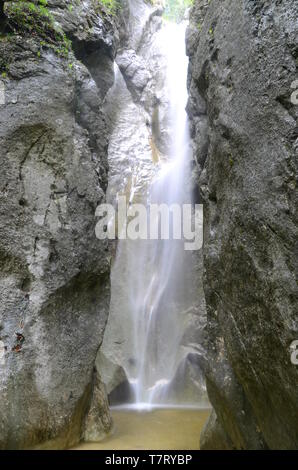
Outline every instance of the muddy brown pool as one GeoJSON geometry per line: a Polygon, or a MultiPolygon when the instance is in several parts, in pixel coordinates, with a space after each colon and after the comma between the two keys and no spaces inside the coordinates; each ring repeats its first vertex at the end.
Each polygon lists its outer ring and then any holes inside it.
{"type": "Polygon", "coordinates": [[[199,440],[201,431],[210,413],[210,409],[197,410],[199,409],[157,409],[149,412],[144,412],[128,410],[112,410],[112,415],[114,423],[114,430],[112,434],[103,441],[99,443],[85,443],[75,448],[78,450],[158,450],[164,449],[171,450],[194,450],[199,449],[199,440]]]}

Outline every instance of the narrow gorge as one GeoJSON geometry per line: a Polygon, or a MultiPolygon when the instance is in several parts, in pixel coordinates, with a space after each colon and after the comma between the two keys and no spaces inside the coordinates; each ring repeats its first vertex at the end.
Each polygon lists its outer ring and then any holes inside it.
{"type": "MultiPolygon", "coordinates": [[[[184,251],[183,240],[168,240],[120,239],[122,229],[118,226],[118,238],[111,273],[111,303],[109,317],[97,364],[107,388],[111,404],[121,404],[127,402],[139,408],[145,408],[151,405],[191,405],[207,403],[204,381],[200,366],[204,353],[201,346],[205,316],[205,310],[201,271],[201,253],[184,251]]],[[[125,49],[121,49],[117,54],[115,82],[107,96],[105,107],[111,128],[109,151],[109,174],[108,199],[117,207],[120,197],[126,197],[128,206],[134,203],[143,203],[147,208],[150,203],[173,205],[191,201],[190,186],[190,144],[185,107],[187,102],[187,59],[185,53],[185,24],[163,24],[160,8],[153,9],[144,3],[142,10],[138,2],[131,5],[130,25],[136,22],[135,13],[139,15],[145,26],[140,32],[132,33],[125,49]]]]}
{"type": "Polygon", "coordinates": [[[163,449],[241,450],[298,449],[298,336],[297,231],[298,3],[294,0],[54,0],[8,1],[0,2],[0,449],[163,449]]]}

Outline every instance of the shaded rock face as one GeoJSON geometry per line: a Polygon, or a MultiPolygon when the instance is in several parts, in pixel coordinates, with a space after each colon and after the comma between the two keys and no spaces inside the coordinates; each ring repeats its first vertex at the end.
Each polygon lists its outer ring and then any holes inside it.
{"type": "Polygon", "coordinates": [[[96,83],[100,92],[101,98],[104,98],[114,80],[114,58],[120,39],[118,31],[123,22],[121,17],[108,16],[103,9],[100,9],[100,2],[90,0],[86,2],[79,2],[74,6],[70,0],[50,0],[48,3],[55,18],[59,23],[65,32],[67,37],[71,39],[75,55],[88,69],[92,77],[96,83]],[[72,4],[72,8],[68,7],[72,4]]]}
{"type": "Polygon", "coordinates": [[[220,2],[197,1],[192,10],[187,42],[190,59],[189,80],[190,99],[188,109],[192,122],[192,134],[196,153],[198,182],[205,205],[204,250],[205,279],[204,284],[207,304],[208,326],[208,366],[206,370],[208,393],[216,414],[212,416],[202,437],[202,448],[271,449],[294,449],[298,447],[297,400],[298,369],[290,362],[290,344],[298,338],[297,305],[297,159],[297,107],[290,100],[292,82],[297,78],[298,6],[296,1],[271,1],[225,0],[220,2]]]}
{"type": "Polygon", "coordinates": [[[101,13],[92,10],[92,2],[81,2],[70,11],[68,2],[48,1],[52,14],[69,35],[72,24],[85,20],[81,9],[89,10],[89,26],[94,26],[92,39],[83,36],[84,28],[78,28],[82,35],[77,40],[81,62],[70,52],[67,58],[46,47],[40,51],[40,38],[13,35],[8,42],[3,38],[0,42],[1,63],[9,66],[3,80],[5,87],[5,105],[0,106],[0,140],[1,164],[0,187],[0,337],[1,344],[0,381],[0,448],[64,448],[75,444],[82,438],[98,440],[111,428],[108,407],[98,372],[94,370],[95,358],[102,339],[108,313],[110,294],[110,257],[107,242],[96,240],[94,212],[98,204],[104,202],[107,183],[107,158],[108,132],[102,106],[102,97],[114,81],[109,67],[102,83],[95,62],[89,61],[90,44],[102,51],[107,63],[111,63],[115,47],[109,22],[97,29],[103,22],[101,13]],[[92,62],[91,74],[83,62],[87,65],[92,62]],[[70,14],[73,22],[68,21],[70,14]]]}

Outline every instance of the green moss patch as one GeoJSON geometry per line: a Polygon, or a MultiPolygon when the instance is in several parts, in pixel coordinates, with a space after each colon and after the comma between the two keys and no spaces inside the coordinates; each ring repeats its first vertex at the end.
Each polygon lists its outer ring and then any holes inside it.
{"type": "Polygon", "coordinates": [[[7,18],[7,28],[12,35],[15,34],[38,39],[42,47],[50,47],[57,53],[67,57],[69,52],[71,49],[71,43],[67,38],[64,32],[56,24],[53,16],[47,6],[47,0],[37,0],[33,1],[13,1],[5,4],[5,14],[7,18]]]}
{"type": "Polygon", "coordinates": [[[102,11],[107,14],[111,16],[114,16],[118,12],[120,8],[120,4],[118,0],[93,0],[94,6],[95,11],[102,11]]]}

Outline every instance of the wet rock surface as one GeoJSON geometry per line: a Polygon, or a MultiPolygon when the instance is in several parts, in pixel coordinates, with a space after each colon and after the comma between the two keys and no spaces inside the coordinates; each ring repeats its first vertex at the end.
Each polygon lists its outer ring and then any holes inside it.
{"type": "Polygon", "coordinates": [[[68,1],[48,1],[49,10],[59,24],[60,38],[65,33],[73,41],[74,51],[65,51],[68,43],[62,39],[59,44],[40,38],[38,32],[29,36],[24,33],[22,25],[10,35],[1,37],[0,50],[2,80],[5,85],[5,104],[0,107],[0,140],[1,164],[0,187],[0,337],[5,352],[0,367],[0,448],[16,449],[31,448],[64,448],[74,445],[82,438],[98,438],[108,431],[111,425],[108,408],[99,376],[93,372],[96,355],[101,342],[108,314],[110,295],[110,256],[107,243],[95,237],[95,210],[98,204],[105,201],[108,165],[107,160],[108,132],[102,106],[102,97],[113,82],[111,66],[115,48],[111,22],[99,12],[92,9],[93,2],[77,2],[70,10],[68,1]],[[90,54],[99,49],[103,55],[106,74],[101,80],[102,70],[98,70],[98,62],[90,60],[90,54]],[[88,35],[85,24],[88,15],[88,35]]]}
{"type": "MultiPolygon", "coordinates": [[[[136,0],[131,2],[131,6],[127,28],[130,33],[129,39],[119,50],[116,57],[117,68],[114,86],[107,95],[105,105],[111,136],[109,146],[109,163],[110,167],[108,193],[108,200],[117,206],[117,199],[119,195],[127,197],[127,201],[147,204],[150,186],[169,157],[173,127],[171,120],[170,93],[167,77],[167,60],[168,34],[160,16],[160,7],[145,5],[136,0]]],[[[139,295],[138,278],[146,276],[149,288],[154,274],[147,266],[148,274],[144,274],[144,267],[139,265],[145,250],[144,240],[117,240],[115,248],[116,255],[112,265],[111,282],[112,288],[110,313],[102,346],[97,357],[97,365],[106,384],[111,404],[128,403],[136,400],[134,384],[134,377],[141,361],[134,346],[136,339],[136,324],[132,312],[137,311],[136,315],[142,315],[142,305],[136,307],[139,295]]],[[[172,315],[172,336],[176,327],[180,331],[176,350],[169,353],[165,362],[169,368],[174,360],[175,366],[171,383],[159,392],[159,398],[165,404],[207,404],[206,391],[202,374],[202,367],[206,360],[203,342],[205,319],[205,302],[202,284],[202,256],[200,252],[184,253],[183,258],[177,264],[177,271],[183,265],[187,266],[182,284],[177,289],[185,290],[181,303],[165,301],[160,318],[172,315]]],[[[168,338],[163,340],[163,352],[172,339],[168,338]]],[[[161,286],[166,281],[159,272],[161,286]]],[[[164,386],[164,377],[160,377],[160,386],[164,386]]],[[[185,188],[189,188],[189,182],[185,180],[185,188]]],[[[164,353],[155,346],[160,356],[164,353]]],[[[168,291],[167,299],[172,295],[168,291]]]]}
{"type": "Polygon", "coordinates": [[[297,108],[291,101],[291,84],[297,78],[298,6],[296,1],[233,1],[198,1],[191,12],[191,22],[187,37],[188,53],[190,57],[189,80],[190,99],[188,109],[192,124],[192,135],[195,149],[200,196],[205,203],[204,258],[205,274],[204,283],[207,305],[208,362],[206,367],[207,385],[210,400],[215,410],[201,439],[202,448],[269,449],[296,449],[298,444],[297,409],[298,369],[290,361],[290,344],[298,339],[297,300],[297,108]]]}

